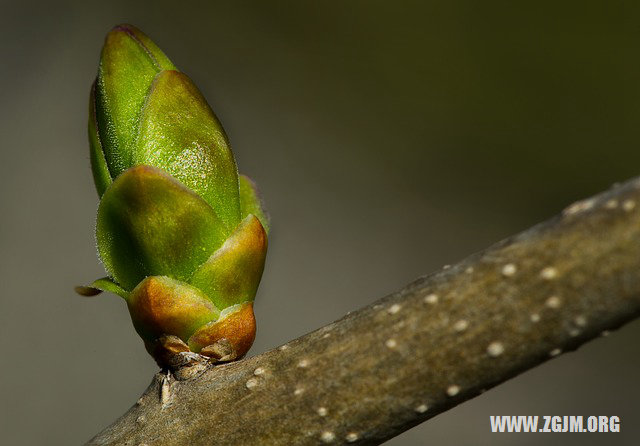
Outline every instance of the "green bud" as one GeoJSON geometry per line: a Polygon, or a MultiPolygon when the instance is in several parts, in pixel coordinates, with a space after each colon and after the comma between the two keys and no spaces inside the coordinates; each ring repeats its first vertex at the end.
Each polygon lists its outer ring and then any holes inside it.
{"type": "Polygon", "coordinates": [[[107,36],[101,55],[97,79],[91,89],[89,113],[90,156],[95,185],[101,198],[97,217],[96,236],[99,255],[109,276],[84,287],[76,287],[76,292],[88,296],[107,290],[126,299],[134,326],[150,352],[161,365],[166,365],[171,354],[191,350],[223,361],[241,357],[248,351],[255,336],[255,322],[252,305],[262,273],[266,256],[268,221],[254,183],[239,172],[222,126],[198,89],[186,75],[179,71],[149,38],[131,25],[116,26],[107,36]]]}

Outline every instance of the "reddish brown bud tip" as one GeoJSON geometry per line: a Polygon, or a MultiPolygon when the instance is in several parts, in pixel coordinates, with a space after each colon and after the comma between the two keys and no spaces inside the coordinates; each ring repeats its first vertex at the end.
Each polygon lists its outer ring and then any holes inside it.
{"type": "Polygon", "coordinates": [[[256,326],[252,301],[229,308],[233,311],[221,315],[220,319],[206,325],[195,332],[188,341],[189,346],[192,351],[223,361],[233,360],[243,357],[249,350],[255,338],[256,326]]]}
{"type": "Polygon", "coordinates": [[[144,280],[134,289],[128,301],[128,305],[132,320],[137,331],[145,341],[151,342],[164,335],[173,335],[185,341],[199,328],[218,317],[219,311],[199,290],[184,283],[162,276],[151,276],[144,280]]]}

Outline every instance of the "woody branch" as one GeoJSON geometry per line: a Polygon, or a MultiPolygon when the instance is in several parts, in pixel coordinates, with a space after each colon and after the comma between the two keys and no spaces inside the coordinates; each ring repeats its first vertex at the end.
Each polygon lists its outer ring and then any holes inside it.
{"type": "Polygon", "coordinates": [[[90,441],[90,445],[129,444],[133,445],[264,444],[276,445],[337,444],[378,444],[520,373],[622,325],[640,314],[640,179],[636,179],[614,189],[568,207],[561,215],[501,242],[452,266],[420,279],[405,288],[320,329],[273,350],[237,363],[175,371],[178,379],[159,373],[134,407],[90,441]]]}

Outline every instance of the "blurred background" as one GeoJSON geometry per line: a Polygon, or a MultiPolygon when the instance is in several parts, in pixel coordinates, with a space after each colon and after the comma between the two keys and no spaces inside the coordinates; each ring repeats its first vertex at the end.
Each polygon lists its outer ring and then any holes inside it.
{"type": "MultiPolygon", "coordinates": [[[[330,322],[401,287],[417,277],[454,262],[549,217],[573,202],[640,173],[640,48],[639,5],[619,6],[613,2],[378,1],[272,2],[136,2],[113,0],[106,2],[3,2],[0,18],[0,253],[0,396],[0,443],[10,445],[70,445],[83,443],[127,410],[144,390],[157,370],[133,328],[124,302],[110,294],[88,299],[74,295],[72,287],[104,275],[95,251],[93,227],[98,201],[90,173],[86,129],[88,96],[104,36],[112,26],[126,21],[143,29],[201,89],[228,131],[240,170],[256,180],[272,216],[273,227],[266,270],[257,298],[258,336],[250,355],[258,354],[330,322]]],[[[389,445],[636,445],[640,440],[639,321],[528,372],[389,441],[389,445]],[[622,419],[621,434],[491,434],[489,415],[619,415],[622,419]]]]}

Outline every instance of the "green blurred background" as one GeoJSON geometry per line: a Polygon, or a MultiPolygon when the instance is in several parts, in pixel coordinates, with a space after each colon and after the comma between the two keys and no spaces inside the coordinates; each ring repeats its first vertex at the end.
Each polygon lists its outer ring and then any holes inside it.
{"type": "MultiPolygon", "coordinates": [[[[615,2],[339,1],[311,2],[134,2],[114,0],[107,2],[3,2],[0,17],[0,211],[0,348],[0,443],[10,445],[70,445],[84,442],[135,403],[157,369],[133,329],[124,302],[110,295],[85,300],[73,294],[72,288],[104,274],[95,254],[93,229],[97,200],[90,173],[86,131],[88,93],[105,33],[116,23],[131,22],[149,34],[200,87],[228,131],[240,169],[257,180],[272,216],[273,228],[266,270],[257,299],[258,337],[251,355],[263,352],[332,321],[399,288],[412,280],[554,215],[571,202],[640,173],[640,62],[640,6],[615,2]]],[[[390,445],[492,445],[581,444],[635,445],[640,442],[638,321],[571,354],[564,355],[419,426],[390,441],[390,445]],[[489,415],[582,415],[621,415],[621,434],[490,434],[489,415]]]]}

